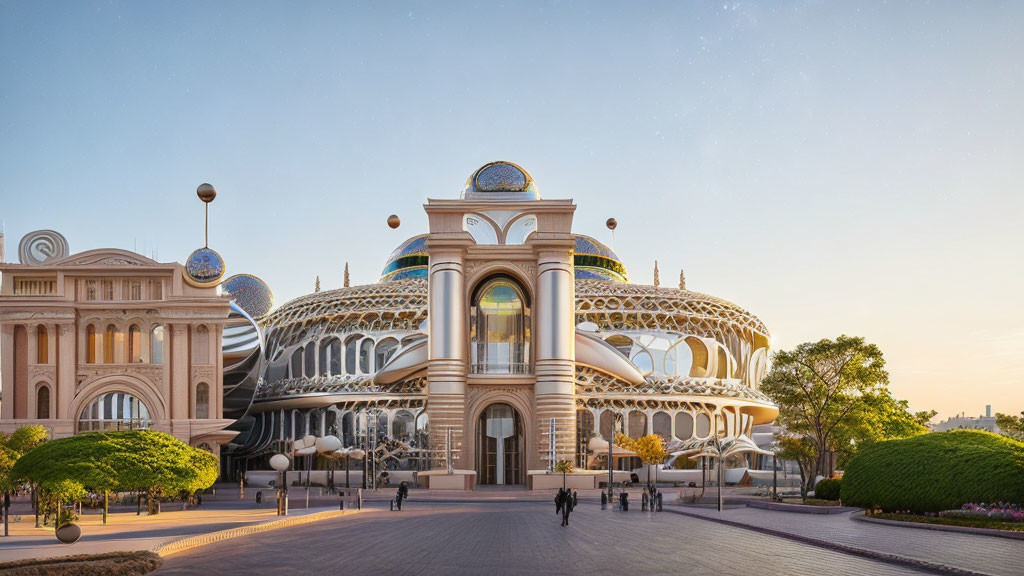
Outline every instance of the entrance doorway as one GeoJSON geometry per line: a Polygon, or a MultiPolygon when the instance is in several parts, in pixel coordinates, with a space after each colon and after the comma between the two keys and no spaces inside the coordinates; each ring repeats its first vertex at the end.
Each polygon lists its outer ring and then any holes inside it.
{"type": "Polygon", "coordinates": [[[498,403],[489,406],[483,411],[479,419],[477,429],[476,469],[479,485],[510,485],[523,483],[523,432],[521,419],[517,411],[510,404],[498,403]]]}

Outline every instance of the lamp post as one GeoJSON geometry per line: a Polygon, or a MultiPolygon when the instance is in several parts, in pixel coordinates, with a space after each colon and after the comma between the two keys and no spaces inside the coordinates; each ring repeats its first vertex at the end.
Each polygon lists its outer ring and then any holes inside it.
{"type": "Polygon", "coordinates": [[[287,470],[290,465],[290,460],[286,455],[278,453],[270,458],[270,464],[272,468],[278,472],[277,507],[277,516],[283,516],[287,515],[288,507],[286,478],[287,470]]]}
{"type": "Polygon", "coordinates": [[[621,422],[621,415],[614,411],[612,413],[612,424],[610,432],[610,437],[608,441],[608,487],[607,485],[608,498],[609,504],[612,500],[613,496],[613,474],[614,470],[613,465],[613,448],[616,431],[621,422]]]}
{"type": "Polygon", "coordinates": [[[772,502],[777,501],[778,498],[777,493],[777,460],[778,442],[773,440],[772,445],[772,453],[773,475],[772,502]]]}
{"type": "Polygon", "coordinates": [[[717,508],[720,513],[723,508],[723,500],[724,472],[724,461],[721,449],[721,437],[719,436],[717,424],[718,420],[718,414],[714,414],[714,447],[717,454],[717,466],[718,488],[717,508]]]}

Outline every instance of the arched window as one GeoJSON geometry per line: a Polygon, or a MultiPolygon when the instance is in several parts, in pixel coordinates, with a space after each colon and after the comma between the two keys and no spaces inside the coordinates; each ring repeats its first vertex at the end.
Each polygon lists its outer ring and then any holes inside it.
{"type": "Polygon", "coordinates": [[[658,435],[667,441],[671,439],[671,418],[667,413],[659,411],[653,415],[652,423],[653,433],[658,435]]]}
{"type": "Polygon", "coordinates": [[[407,441],[412,439],[414,432],[414,419],[412,413],[402,410],[397,412],[392,424],[393,428],[392,433],[392,437],[397,440],[407,441]]]}
{"type": "Polygon", "coordinates": [[[48,335],[46,327],[42,325],[37,326],[37,364],[48,364],[48,335]]]}
{"type": "Polygon", "coordinates": [[[305,369],[304,374],[308,377],[313,377],[317,375],[316,364],[316,347],[312,343],[305,348],[305,359],[304,357],[305,369]]]}
{"type": "Polygon", "coordinates": [[[141,332],[139,326],[132,324],[129,329],[128,352],[129,363],[141,363],[142,359],[141,352],[141,332]]]}
{"type": "Polygon", "coordinates": [[[616,426],[615,421],[615,413],[611,410],[606,410],[601,413],[599,424],[600,426],[600,434],[603,439],[608,440],[613,440],[615,432],[620,431],[621,425],[616,426]]]}
{"type": "Polygon", "coordinates": [[[711,420],[707,413],[701,412],[696,416],[696,436],[699,438],[705,438],[711,435],[711,420]]]}
{"type": "Polygon", "coordinates": [[[332,375],[341,375],[341,364],[342,350],[341,341],[337,338],[332,338],[330,342],[330,354],[329,373],[332,375]]]}
{"type": "Polygon", "coordinates": [[[638,410],[634,410],[629,413],[627,424],[628,429],[627,434],[632,438],[639,438],[646,435],[647,425],[647,418],[646,414],[638,410]]]}
{"type": "Polygon", "coordinates": [[[86,363],[96,363],[97,341],[96,329],[93,325],[89,325],[86,330],[87,348],[87,352],[86,363]]]}
{"type": "Polygon", "coordinates": [[[290,364],[290,371],[289,378],[298,378],[302,377],[303,359],[304,348],[300,347],[293,352],[290,364]]]}
{"type": "Polygon", "coordinates": [[[486,282],[477,288],[472,303],[470,331],[471,343],[471,371],[478,373],[526,373],[528,364],[529,328],[529,308],[523,291],[514,280],[503,277],[497,277],[486,282]]]}
{"type": "Polygon", "coordinates": [[[209,411],[210,397],[208,384],[204,383],[199,383],[196,388],[195,405],[195,419],[205,419],[209,418],[209,411]]]}
{"type": "Polygon", "coordinates": [[[36,419],[50,419],[50,390],[48,386],[44,385],[38,388],[37,393],[36,412],[37,410],[36,419]]]}
{"type": "Polygon", "coordinates": [[[356,371],[357,366],[356,362],[358,342],[358,337],[351,337],[346,341],[345,358],[345,372],[348,374],[356,374],[357,370],[356,371]]]}
{"type": "Polygon", "coordinates": [[[372,373],[371,362],[374,344],[372,339],[368,338],[364,338],[360,344],[359,357],[359,371],[363,374],[368,374],[372,373]]]}
{"type": "Polygon", "coordinates": [[[694,420],[692,415],[687,412],[678,412],[675,416],[675,436],[681,440],[687,440],[694,436],[694,420]]]}
{"type": "Polygon", "coordinates": [[[331,339],[324,339],[319,345],[319,375],[326,376],[331,376],[330,367],[330,345],[331,339]]]}
{"type": "Polygon", "coordinates": [[[201,325],[195,329],[192,348],[193,364],[209,364],[209,332],[207,326],[201,325]]]}
{"type": "Polygon", "coordinates": [[[104,363],[110,364],[115,362],[115,355],[114,350],[117,331],[115,325],[108,325],[104,334],[103,346],[104,348],[104,363]]]}
{"type": "Polygon", "coordinates": [[[158,364],[163,364],[164,334],[164,327],[159,325],[153,328],[151,332],[151,351],[150,353],[151,363],[158,364]]]}
{"type": "Polygon", "coordinates": [[[80,413],[77,428],[79,432],[102,430],[136,429],[149,428],[151,423],[148,409],[142,401],[125,392],[110,392],[97,397],[83,407],[80,413]]]}
{"type": "Polygon", "coordinates": [[[384,365],[394,354],[397,349],[399,344],[397,340],[393,338],[386,338],[377,343],[375,351],[375,362],[376,370],[380,370],[384,365]]]}

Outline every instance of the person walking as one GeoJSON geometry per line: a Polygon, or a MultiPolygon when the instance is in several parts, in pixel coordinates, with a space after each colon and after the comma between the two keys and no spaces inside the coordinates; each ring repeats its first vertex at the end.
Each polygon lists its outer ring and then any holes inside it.
{"type": "Polygon", "coordinates": [[[408,488],[407,483],[404,481],[400,483],[397,491],[396,498],[397,510],[401,511],[403,502],[408,496],[408,488]]]}
{"type": "Polygon", "coordinates": [[[565,489],[560,487],[555,497],[556,510],[556,514],[561,514],[562,512],[565,500],[565,489]]]}
{"type": "Polygon", "coordinates": [[[577,491],[574,490],[572,493],[572,503],[574,509],[578,504],[578,495],[577,491]]]}
{"type": "Polygon", "coordinates": [[[563,495],[564,502],[562,508],[562,526],[568,526],[569,522],[569,517],[572,511],[573,507],[573,499],[571,493],[567,490],[563,495]]]}

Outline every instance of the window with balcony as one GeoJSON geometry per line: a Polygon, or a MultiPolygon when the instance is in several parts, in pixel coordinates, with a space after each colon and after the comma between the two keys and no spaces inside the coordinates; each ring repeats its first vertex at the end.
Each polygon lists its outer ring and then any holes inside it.
{"type": "Polygon", "coordinates": [[[505,277],[496,277],[485,282],[476,289],[472,302],[470,324],[471,352],[471,368],[473,373],[498,374],[520,374],[529,372],[529,306],[523,290],[513,279],[505,277]]]}

